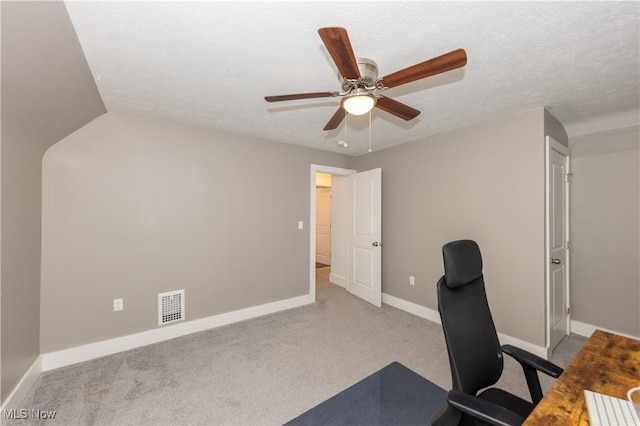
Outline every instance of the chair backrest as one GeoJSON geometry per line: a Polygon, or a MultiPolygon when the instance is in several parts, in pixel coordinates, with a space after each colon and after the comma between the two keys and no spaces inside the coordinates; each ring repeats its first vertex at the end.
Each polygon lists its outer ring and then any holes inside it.
{"type": "Polygon", "coordinates": [[[496,383],[502,374],[503,366],[502,352],[488,304],[482,272],[482,259],[478,245],[473,240],[460,240],[443,245],[443,253],[445,274],[437,283],[438,305],[446,342],[451,368],[453,389],[474,395],[480,390],[496,383]]]}

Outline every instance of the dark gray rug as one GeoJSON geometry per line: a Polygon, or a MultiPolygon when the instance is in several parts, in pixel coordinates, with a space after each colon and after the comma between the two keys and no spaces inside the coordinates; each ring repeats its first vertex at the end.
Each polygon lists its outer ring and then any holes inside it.
{"type": "Polygon", "coordinates": [[[322,425],[431,425],[431,416],[446,404],[446,391],[399,363],[394,362],[285,424],[289,426],[322,425]]]}

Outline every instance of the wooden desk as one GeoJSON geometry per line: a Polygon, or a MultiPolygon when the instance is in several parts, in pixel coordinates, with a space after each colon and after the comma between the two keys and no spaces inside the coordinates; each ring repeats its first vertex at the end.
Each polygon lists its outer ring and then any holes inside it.
{"type": "MultiPolygon", "coordinates": [[[[627,392],[630,388],[640,386],[640,341],[601,331],[597,329],[588,340],[524,423],[529,426],[552,425],[589,425],[588,417],[583,392],[583,388],[594,391],[625,399],[627,392]]],[[[639,402],[637,392],[634,396],[634,401],[639,402]]]]}

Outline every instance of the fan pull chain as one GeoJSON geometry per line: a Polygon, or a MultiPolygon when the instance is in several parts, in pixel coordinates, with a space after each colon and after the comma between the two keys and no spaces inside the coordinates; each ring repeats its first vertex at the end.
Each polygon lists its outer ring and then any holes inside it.
{"type": "Polygon", "coordinates": [[[344,136],[344,140],[339,140],[338,142],[338,146],[343,148],[347,148],[348,147],[347,134],[347,126],[348,128],[347,118],[348,114],[346,110],[345,111],[345,119],[344,136]]]}
{"type": "Polygon", "coordinates": [[[369,114],[369,143],[368,152],[371,153],[372,151],[372,144],[371,139],[372,141],[371,132],[372,134],[371,125],[371,119],[372,113],[370,109],[369,114]]]}
{"type": "Polygon", "coordinates": [[[345,111],[345,135],[344,146],[346,149],[348,142],[347,136],[348,120],[348,114],[346,110],[345,111]]]}

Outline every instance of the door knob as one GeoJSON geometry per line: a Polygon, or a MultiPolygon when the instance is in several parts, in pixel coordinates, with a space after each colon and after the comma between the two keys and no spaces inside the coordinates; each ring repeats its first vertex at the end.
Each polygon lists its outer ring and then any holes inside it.
{"type": "Polygon", "coordinates": [[[374,242],[371,244],[375,247],[382,246],[382,242],[374,242]]]}
{"type": "Polygon", "coordinates": [[[561,264],[561,260],[557,258],[552,258],[551,261],[552,264],[561,264]]]}

